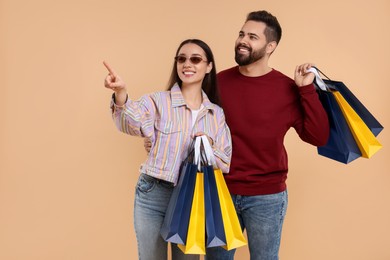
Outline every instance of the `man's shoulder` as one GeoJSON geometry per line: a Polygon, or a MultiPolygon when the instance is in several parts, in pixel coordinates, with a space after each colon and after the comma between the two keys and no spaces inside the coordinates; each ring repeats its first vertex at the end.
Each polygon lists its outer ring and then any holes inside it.
{"type": "Polygon", "coordinates": [[[275,69],[274,68],[270,74],[270,75],[269,79],[273,81],[279,82],[280,84],[284,84],[289,86],[293,85],[291,86],[295,85],[295,81],[290,77],[278,70],[275,69]]]}
{"type": "Polygon", "coordinates": [[[230,75],[237,73],[238,69],[238,66],[234,66],[232,67],[231,67],[227,69],[220,71],[217,75],[218,77],[222,77],[230,75]]]}
{"type": "Polygon", "coordinates": [[[293,80],[290,78],[290,77],[278,70],[273,68],[272,71],[273,76],[282,78],[287,79],[293,80]]]}

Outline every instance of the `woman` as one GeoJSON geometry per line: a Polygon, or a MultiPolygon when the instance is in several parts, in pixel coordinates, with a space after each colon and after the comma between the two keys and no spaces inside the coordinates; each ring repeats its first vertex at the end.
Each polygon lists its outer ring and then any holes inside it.
{"type": "MultiPolygon", "coordinates": [[[[126,85],[116,73],[104,62],[109,72],[105,80],[105,87],[114,90],[112,106],[114,121],[119,130],[125,133],[150,139],[152,145],[147,160],[140,166],[140,175],[136,189],[134,211],[134,223],[138,245],[139,258],[143,260],[148,259],[167,259],[167,244],[160,235],[160,231],[172,191],[178,179],[180,165],[186,156],[190,144],[194,136],[205,135],[207,136],[217,159],[217,166],[226,174],[229,170],[231,155],[231,142],[230,131],[226,124],[223,110],[218,106],[219,100],[216,83],[216,69],[213,55],[208,45],[199,39],[189,39],[182,42],[177,50],[173,67],[167,91],[163,91],[145,95],[137,101],[129,100],[126,85]]],[[[198,259],[197,255],[184,255],[175,244],[172,248],[172,259],[198,259]]]]}

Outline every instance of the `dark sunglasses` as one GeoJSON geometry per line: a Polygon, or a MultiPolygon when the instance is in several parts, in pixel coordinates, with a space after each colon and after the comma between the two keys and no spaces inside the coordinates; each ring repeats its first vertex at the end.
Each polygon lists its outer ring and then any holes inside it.
{"type": "MultiPolygon", "coordinates": [[[[205,61],[202,57],[196,56],[192,56],[188,58],[192,64],[196,65],[197,64],[198,64],[203,61],[206,62],[208,61],[206,59],[205,61]]],[[[176,62],[180,64],[182,64],[186,62],[187,58],[186,56],[176,56],[175,59],[176,62]]]]}

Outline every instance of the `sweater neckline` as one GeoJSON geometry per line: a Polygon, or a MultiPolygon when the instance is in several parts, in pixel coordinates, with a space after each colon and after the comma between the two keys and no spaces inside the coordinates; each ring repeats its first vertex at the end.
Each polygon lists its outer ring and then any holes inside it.
{"type": "Polygon", "coordinates": [[[266,78],[272,75],[273,73],[274,75],[275,69],[273,68],[271,68],[271,71],[263,75],[259,76],[252,77],[244,75],[239,71],[239,66],[236,66],[235,70],[240,76],[241,77],[245,79],[259,79],[266,78]]]}

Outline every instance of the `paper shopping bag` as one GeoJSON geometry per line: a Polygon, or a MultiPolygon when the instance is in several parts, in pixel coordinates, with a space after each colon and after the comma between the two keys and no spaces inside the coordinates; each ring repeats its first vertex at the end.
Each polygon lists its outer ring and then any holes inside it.
{"type": "Polygon", "coordinates": [[[214,172],[213,166],[210,165],[202,167],[204,175],[204,197],[205,201],[206,221],[206,247],[226,246],[226,240],[223,222],[220,202],[218,196],[218,192],[214,172]]]}
{"type": "Polygon", "coordinates": [[[227,250],[230,250],[236,248],[246,245],[247,243],[242,231],[237,215],[232,199],[222,173],[221,169],[216,169],[214,172],[216,180],[218,195],[221,207],[222,216],[224,227],[226,239],[226,246],[223,247],[227,250]]]}
{"type": "Polygon", "coordinates": [[[377,120],[360,101],[348,88],[343,82],[337,81],[332,80],[316,67],[313,67],[308,70],[314,73],[316,78],[315,83],[317,87],[323,90],[330,90],[330,89],[338,91],[344,98],[352,108],[359,116],[364,122],[373,134],[376,136],[382,131],[384,127],[377,120]],[[327,78],[325,79],[321,79],[320,73],[327,78]]]}
{"type": "Polygon", "coordinates": [[[360,101],[347,87],[343,82],[330,80],[331,79],[324,79],[324,81],[327,85],[336,90],[340,92],[340,93],[352,108],[359,116],[364,122],[370,130],[374,135],[375,136],[377,136],[384,128],[379,122],[369,111],[360,101]]]}
{"type": "Polygon", "coordinates": [[[378,150],[382,148],[382,146],[379,142],[375,137],[375,136],[364,122],[348,103],[338,91],[334,91],[333,93],[350,128],[359,148],[361,152],[363,157],[368,158],[375,154],[378,150]]]}
{"type": "Polygon", "coordinates": [[[197,165],[187,161],[184,161],[181,168],[178,184],[174,188],[168,206],[164,220],[160,233],[165,241],[174,243],[179,244],[184,244],[187,238],[187,233],[189,222],[194,191],[197,169],[197,165]]]}
{"type": "Polygon", "coordinates": [[[319,98],[328,116],[329,123],[330,129],[329,137],[327,143],[323,146],[317,147],[318,154],[337,161],[347,164],[362,156],[359,148],[356,142],[339,106],[335,98],[330,90],[325,90],[318,89],[319,98]]]}
{"type": "Polygon", "coordinates": [[[195,187],[192,204],[186,241],[185,245],[178,244],[178,247],[186,254],[205,254],[206,249],[205,246],[205,218],[204,195],[204,177],[202,172],[198,172],[196,175],[196,180],[195,187]]]}

